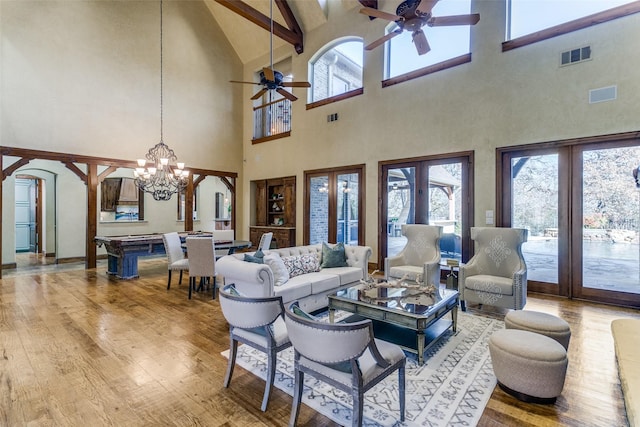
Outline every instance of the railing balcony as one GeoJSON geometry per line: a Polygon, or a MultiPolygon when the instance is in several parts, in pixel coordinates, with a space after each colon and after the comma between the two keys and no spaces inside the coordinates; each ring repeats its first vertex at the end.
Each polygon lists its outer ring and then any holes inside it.
{"type": "Polygon", "coordinates": [[[283,98],[254,108],[254,123],[253,144],[265,141],[289,136],[291,128],[291,101],[283,98]]]}

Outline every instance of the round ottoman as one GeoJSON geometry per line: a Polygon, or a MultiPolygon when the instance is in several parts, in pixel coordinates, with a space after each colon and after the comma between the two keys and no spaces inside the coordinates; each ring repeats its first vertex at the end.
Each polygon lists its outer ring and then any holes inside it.
{"type": "Polygon", "coordinates": [[[533,332],[547,336],[556,340],[566,349],[568,349],[571,333],[569,325],[566,321],[556,316],[540,312],[520,310],[516,310],[508,312],[504,319],[506,329],[518,329],[533,332]]]}
{"type": "Polygon", "coordinates": [[[498,384],[505,392],[525,402],[548,404],[554,403],[557,397],[562,393],[568,361],[566,351],[562,345],[553,339],[543,335],[527,331],[512,329],[497,330],[489,339],[489,348],[494,372],[497,378],[498,384]]]}

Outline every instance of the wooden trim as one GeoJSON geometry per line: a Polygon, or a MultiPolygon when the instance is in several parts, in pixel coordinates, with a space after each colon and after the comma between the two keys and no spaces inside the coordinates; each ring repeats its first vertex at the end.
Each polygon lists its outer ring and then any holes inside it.
{"type": "Polygon", "coordinates": [[[552,38],[558,36],[566,34],[633,14],[640,12],[640,1],[636,1],[631,3],[623,5],[604,11],[571,21],[561,24],[530,34],[510,40],[506,41],[502,43],[502,51],[504,52],[552,38]]]}
{"type": "MultiPolygon", "coordinates": [[[[0,146],[0,169],[3,175],[0,181],[0,212],[2,208],[2,183],[6,177],[11,175],[20,167],[35,159],[57,161],[62,163],[82,180],[87,187],[87,214],[85,252],[86,256],[79,260],[85,260],[86,268],[96,268],[96,254],[97,248],[93,240],[97,230],[97,187],[101,180],[108,175],[108,171],[114,168],[125,168],[134,169],[138,166],[136,161],[123,160],[38,150],[25,149],[14,147],[0,146]],[[4,156],[20,157],[21,159],[7,168],[3,169],[4,156]],[[87,165],[87,171],[86,175],[75,163],[83,163],[87,165]],[[98,176],[97,171],[97,166],[109,166],[106,170],[98,176]]],[[[184,168],[190,172],[190,177],[194,174],[208,176],[228,177],[233,179],[237,178],[238,173],[194,168],[184,168]]],[[[139,220],[143,222],[144,218],[143,198],[145,193],[139,191],[139,220]]],[[[2,226],[0,223],[0,253],[2,253],[2,226]]],[[[233,210],[232,224],[235,224],[235,209],[233,210]]]]}
{"type": "Polygon", "coordinates": [[[353,90],[346,92],[342,94],[320,100],[312,103],[306,104],[306,110],[308,110],[326,105],[337,102],[357,96],[364,94],[364,88],[358,88],[353,90]]]}
{"type": "Polygon", "coordinates": [[[291,133],[290,131],[286,131],[288,132],[285,132],[273,135],[267,137],[252,139],[252,145],[253,145],[274,140],[283,138],[288,137],[292,134],[291,133]]]}
{"type": "Polygon", "coordinates": [[[383,88],[391,86],[441,71],[467,63],[471,63],[472,57],[471,52],[433,65],[415,70],[395,77],[384,80],[381,82],[383,88]]]}
{"type": "Polygon", "coordinates": [[[17,161],[11,165],[5,170],[3,170],[3,180],[7,177],[11,175],[18,169],[23,166],[24,166],[34,159],[28,158],[22,158],[17,161]]]}

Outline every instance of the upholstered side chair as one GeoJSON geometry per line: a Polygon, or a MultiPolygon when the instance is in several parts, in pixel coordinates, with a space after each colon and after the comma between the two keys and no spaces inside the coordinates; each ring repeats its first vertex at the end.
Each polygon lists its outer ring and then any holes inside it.
{"type": "Polygon", "coordinates": [[[441,258],[439,241],[442,235],[442,227],[422,224],[402,224],[402,235],[406,236],[407,242],[404,248],[395,256],[385,258],[385,276],[386,280],[397,279],[405,277],[411,280],[418,280],[426,284],[430,284],[438,288],[440,281],[440,262],[441,258]]]}
{"type": "Polygon", "coordinates": [[[522,244],[527,241],[528,231],[524,229],[493,227],[471,227],[471,237],[476,243],[476,253],[467,263],[460,266],[459,286],[461,305],[462,310],[466,310],[466,303],[475,303],[511,309],[523,309],[526,303],[527,287],[527,266],[521,250],[522,244]]]}
{"type": "Polygon", "coordinates": [[[281,297],[247,297],[240,295],[231,283],[219,291],[219,299],[223,315],[229,324],[230,336],[230,351],[227,370],[224,382],[225,389],[229,386],[233,373],[237,351],[238,343],[242,343],[266,353],[268,357],[267,375],[261,410],[266,411],[275,376],[276,368],[277,353],[291,346],[288,336],[283,316],[284,308],[281,297]]]}
{"type": "Polygon", "coordinates": [[[180,237],[177,232],[163,233],[163,241],[168,260],[168,278],[167,289],[170,289],[172,274],[173,271],[179,271],[179,285],[182,281],[183,272],[189,269],[189,261],[185,256],[182,247],[182,243],[180,237]]]}
{"type": "Polygon", "coordinates": [[[189,275],[189,291],[188,298],[192,299],[192,293],[196,288],[196,279],[200,277],[200,288],[206,283],[210,283],[212,278],[213,297],[215,300],[217,273],[216,275],[215,264],[216,259],[215,252],[215,245],[212,237],[186,237],[187,253],[189,263],[188,267],[189,275]]]}
{"type": "Polygon", "coordinates": [[[330,323],[318,321],[300,310],[295,303],[285,310],[285,320],[290,339],[294,349],[294,382],[293,403],[289,426],[292,427],[296,425],[300,407],[305,373],[351,395],[353,400],[352,426],[361,426],[363,421],[364,393],[382,380],[394,372],[398,371],[400,420],[404,421],[405,405],[405,372],[406,356],[399,346],[383,341],[374,339],[372,323],[370,319],[352,323],[330,323]]]}

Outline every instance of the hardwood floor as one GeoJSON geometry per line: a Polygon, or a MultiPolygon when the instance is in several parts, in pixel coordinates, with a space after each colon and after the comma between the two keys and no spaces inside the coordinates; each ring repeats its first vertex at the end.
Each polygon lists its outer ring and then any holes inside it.
{"type": "MultiPolygon", "coordinates": [[[[227,360],[219,353],[228,348],[228,330],[217,303],[207,295],[196,295],[190,302],[187,298],[187,277],[179,287],[175,277],[171,290],[166,291],[166,263],[163,258],[140,261],[140,280],[117,281],[107,278],[104,265],[91,271],[83,269],[15,274],[5,272],[0,280],[0,426],[33,425],[81,426],[126,425],[286,426],[291,408],[291,397],[275,388],[266,413],[259,411],[265,383],[237,366],[230,388],[222,388],[227,360]]],[[[610,327],[611,320],[622,317],[640,318],[639,311],[542,296],[530,295],[526,308],[558,315],[570,322],[572,330],[567,377],[563,393],[554,406],[523,404],[496,388],[478,425],[484,426],[623,426],[627,424],[617,370],[610,327]]],[[[299,420],[300,426],[332,426],[336,424],[303,405],[299,420]]]]}

